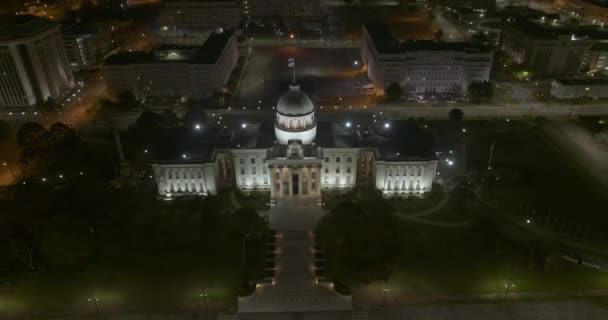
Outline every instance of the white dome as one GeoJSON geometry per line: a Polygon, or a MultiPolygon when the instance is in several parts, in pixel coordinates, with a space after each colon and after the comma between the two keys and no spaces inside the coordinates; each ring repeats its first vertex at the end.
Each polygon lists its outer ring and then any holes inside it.
{"type": "Polygon", "coordinates": [[[278,101],[276,109],[278,113],[283,115],[292,116],[305,115],[314,112],[314,106],[312,102],[308,96],[304,92],[300,91],[300,86],[296,84],[289,85],[289,91],[282,95],[278,101]]]}

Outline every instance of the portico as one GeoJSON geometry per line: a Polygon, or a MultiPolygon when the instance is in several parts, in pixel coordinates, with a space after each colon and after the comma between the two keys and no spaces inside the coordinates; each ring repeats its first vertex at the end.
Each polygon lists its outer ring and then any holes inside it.
{"type": "Polygon", "coordinates": [[[319,177],[321,170],[321,163],[297,164],[291,164],[287,163],[279,164],[269,163],[269,167],[271,172],[271,199],[291,197],[317,197],[321,195],[320,190],[320,181],[319,177]]]}

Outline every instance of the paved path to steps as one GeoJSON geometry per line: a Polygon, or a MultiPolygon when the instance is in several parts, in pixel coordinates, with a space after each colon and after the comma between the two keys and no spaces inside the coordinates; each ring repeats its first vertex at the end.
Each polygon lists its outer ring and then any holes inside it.
{"type": "Polygon", "coordinates": [[[264,285],[257,288],[253,295],[247,297],[239,298],[238,314],[278,312],[287,313],[299,312],[344,311],[350,313],[352,309],[351,297],[338,295],[330,284],[323,283],[315,284],[314,269],[314,237],[312,231],[317,222],[323,216],[323,211],[316,203],[316,199],[291,199],[287,201],[280,201],[267,213],[272,228],[278,230],[277,251],[278,249],[274,285],[264,285]]]}

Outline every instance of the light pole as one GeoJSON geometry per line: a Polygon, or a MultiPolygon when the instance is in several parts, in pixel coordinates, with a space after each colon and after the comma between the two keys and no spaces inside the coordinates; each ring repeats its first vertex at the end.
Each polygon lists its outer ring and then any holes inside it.
{"type": "Polygon", "coordinates": [[[505,283],[505,288],[504,301],[506,302],[509,292],[511,287],[515,287],[515,285],[516,284],[512,283],[512,280],[510,276],[506,285],[505,283]]]}
{"type": "Polygon", "coordinates": [[[199,295],[203,299],[205,314],[206,314],[208,310],[207,301],[207,294],[205,290],[203,289],[199,295]]]}
{"type": "Polygon", "coordinates": [[[386,305],[387,294],[389,291],[389,289],[387,285],[387,281],[385,279],[384,283],[383,292],[383,307],[387,306],[386,305]]]}
{"type": "Polygon", "coordinates": [[[97,302],[99,299],[100,298],[96,298],[93,294],[92,296],[88,298],[88,301],[92,302],[94,306],[96,313],[97,319],[101,319],[100,311],[97,302]]]}

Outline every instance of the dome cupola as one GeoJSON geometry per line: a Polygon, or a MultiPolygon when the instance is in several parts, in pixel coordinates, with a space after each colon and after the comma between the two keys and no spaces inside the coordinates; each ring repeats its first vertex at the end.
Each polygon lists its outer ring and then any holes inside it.
{"type": "Polygon", "coordinates": [[[288,91],[279,98],[276,109],[275,130],[275,136],[280,144],[287,144],[291,141],[298,141],[302,144],[311,144],[316,136],[316,130],[317,126],[316,122],[314,105],[306,93],[300,90],[300,86],[296,84],[291,84],[288,91]]]}

